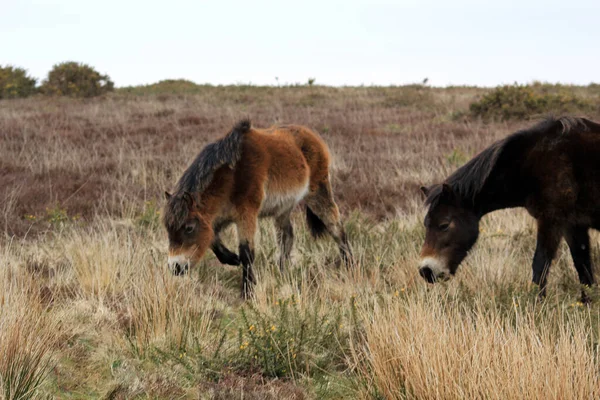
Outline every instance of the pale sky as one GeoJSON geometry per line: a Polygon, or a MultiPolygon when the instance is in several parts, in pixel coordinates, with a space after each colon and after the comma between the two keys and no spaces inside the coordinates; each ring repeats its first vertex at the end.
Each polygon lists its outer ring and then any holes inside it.
{"type": "Polygon", "coordinates": [[[184,78],[200,83],[223,84],[247,83],[274,85],[278,76],[280,83],[305,83],[310,76],[320,85],[395,85],[419,82],[427,77],[433,86],[478,85],[493,86],[504,83],[539,81],[585,84],[600,81],[600,4],[598,0],[543,1],[533,0],[488,2],[471,0],[345,1],[259,1],[200,1],[166,0],[158,2],[134,0],[0,0],[0,65],[9,64],[26,68],[33,77],[43,78],[55,63],[70,60],[84,62],[109,75],[117,86],[152,83],[164,79],[184,78]]]}

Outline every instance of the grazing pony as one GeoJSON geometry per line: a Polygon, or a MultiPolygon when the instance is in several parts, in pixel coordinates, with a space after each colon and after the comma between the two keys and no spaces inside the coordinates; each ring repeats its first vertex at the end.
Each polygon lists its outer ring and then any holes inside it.
{"type": "MultiPolygon", "coordinates": [[[[545,296],[548,271],[563,236],[569,247],[581,285],[590,286],[595,283],[590,256],[588,228],[600,229],[600,125],[587,119],[564,117],[544,121],[529,129],[517,132],[493,144],[456,171],[441,184],[421,188],[426,197],[426,204],[429,208],[424,221],[426,234],[421,253],[419,274],[430,283],[452,276],[478,238],[480,219],[486,214],[496,210],[523,206],[537,221],[537,243],[533,260],[533,282],[540,287],[540,296],[545,296]]],[[[582,289],[582,301],[589,301],[582,289]]]]}
{"type": "Polygon", "coordinates": [[[205,147],[180,178],[173,194],[166,193],[167,202],[164,211],[164,224],[168,232],[169,242],[168,268],[176,275],[183,274],[200,260],[209,247],[221,263],[232,265],[243,264],[242,295],[247,298],[255,281],[252,265],[254,261],[254,242],[259,218],[266,217],[274,218],[281,255],[279,261],[281,270],[291,251],[293,243],[293,229],[290,218],[291,212],[301,200],[305,200],[307,224],[315,238],[328,232],[338,244],[343,260],[348,264],[351,259],[351,252],[333,195],[329,175],[330,154],[325,143],[316,133],[305,127],[292,125],[263,129],[251,128],[250,120],[242,120],[234,126],[231,132],[221,139],[205,147]],[[239,241],[239,256],[226,248],[220,240],[219,234],[232,223],[236,224],[239,241]]]}

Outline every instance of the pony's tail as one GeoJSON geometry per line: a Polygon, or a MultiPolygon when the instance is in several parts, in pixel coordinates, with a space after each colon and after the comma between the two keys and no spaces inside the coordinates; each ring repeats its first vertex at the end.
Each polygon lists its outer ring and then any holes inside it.
{"type": "Polygon", "coordinates": [[[328,232],[326,226],[322,220],[307,206],[306,209],[306,218],[307,224],[311,233],[314,238],[319,238],[323,236],[328,232]]]}

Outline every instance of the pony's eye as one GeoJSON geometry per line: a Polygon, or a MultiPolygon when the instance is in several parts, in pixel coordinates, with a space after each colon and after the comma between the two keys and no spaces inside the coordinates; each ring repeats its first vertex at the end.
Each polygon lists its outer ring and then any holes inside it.
{"type": "Polygon", "coordinates": [[[450,223],[443,223],[439,225],[439,229],[442,231],[447,231],[449,229],[450,223]]]}
{"type": "Polygon", "coordinates": [[[187,225],[185,228],[185,233],[187,234],[191,234],[194,230],[194,225],[187,225]]]}

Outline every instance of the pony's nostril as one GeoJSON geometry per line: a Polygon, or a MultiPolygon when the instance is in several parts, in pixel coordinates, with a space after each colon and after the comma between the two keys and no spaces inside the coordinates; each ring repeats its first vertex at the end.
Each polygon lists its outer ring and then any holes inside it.
{"type": "Polygon", "coordinates": [[[178,263],[174,263],[173,266],[172,271],[174,275],[180,276],[186,274],[188,271],[189,266],[187,263],[183,264],[178,263]]]}
{"type": "Polygon", "coordinates": [[[181,275],[182,271],[182,268],[180,264],[178,263],[174,263],[173,266],[172,270],[173,274],[177,275],[181,275]]]}
{"type": "Polygon", "coordinates": [[[437,280],[431,268],[426,266],[419,269],[419,273],[421,277],[422,277],[429,283],[433,283],[437,280]]]}

